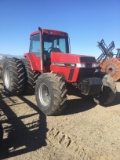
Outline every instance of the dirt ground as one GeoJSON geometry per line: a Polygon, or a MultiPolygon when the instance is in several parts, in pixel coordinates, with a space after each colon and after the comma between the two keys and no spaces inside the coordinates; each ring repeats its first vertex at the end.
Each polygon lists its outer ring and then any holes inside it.
{"type": "Polygon", "coordinates": [[[92,102],[85,101],[85,100],[78,97],[72,96],[68,96],[67,107],[65,111],[59,116],[55,116],[47,117],[39,111],[36,105],[35,96],[7,97],[4,94],[2,83],[1,80],[0,87],[0,107],[1,121],[3,125],[4,129],[4,134],[3,147],[0,153],[0,159],[17,160],[119,160],[120,158],[120,82],[117,83],[118,92],[115,100],[111,106],[105,107],[96,104],[92,102]]]}

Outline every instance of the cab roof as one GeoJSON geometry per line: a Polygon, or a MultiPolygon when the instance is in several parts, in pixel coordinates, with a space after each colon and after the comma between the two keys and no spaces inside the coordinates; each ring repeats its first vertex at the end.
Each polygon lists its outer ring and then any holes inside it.
{"type": "MultiPolygon", "coordinates": [[[[42,33],[45,33],[49,35],[56,35],[66,37],[68,37],[68,34],[65,32],[56,30],[46,29],[42,29],[42,33]]],[[[40,33],[39,29],[38,31],[36,31],[30,34],[30,37],[32,37],[32,36],[40,33]]]]}

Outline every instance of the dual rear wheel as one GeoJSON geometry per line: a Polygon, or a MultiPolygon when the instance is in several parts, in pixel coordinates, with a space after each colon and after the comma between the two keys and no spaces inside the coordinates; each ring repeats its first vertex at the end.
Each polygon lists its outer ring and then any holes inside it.
{"type": "Polygon", "coordinates": [[[4,88],[7,93],[11,95],[19,95],[23,94],[24,89],[25,85],[25,69],[23,65],[22,61],[16,58],[6,58],[3,65],[3,70],[2,75],[4,88]]]}
{"type": "Polygon", "coordinates": [[[4,88],[7,94],[12,95],[35,94],[34,93],[35,91],[36,99],[39,108],[44,114],[49,115],[57,115],[63,111],[66,105],[66,94],[67,90],[64,82],[61,77],[56,74],[51,73],[47,73],[41,74],[39,77],[39,72],[33,71],[32,70],[30,64],[27,59],[22,59],[22,60],[15,58],[6,58],[6,59],[3,66],[3,73],[2,73],[4,88]],[[37,84],[36,82],[37,79],[37,84]]]}
{"type": "Polygon", "coordinates": [[[4,87],[6,92],[10,95],[15,95],[30,94],[34,94],[36,81],[39,75],[39,72],[35,71],[32,71],[30,64],[27,59],[22,59],[22,60],[15,58],[6,58],[4,62],[2,75],[4,87]]]}
{"type": "Polygon", "coordinates": [[[33,94],[34,94],[35,90],[36,81],[38,77],[40,74],[38,71],[33,71],[31,68],[29,61],[26,59],[24,59],[22,60],[25,68],[25,75],[26,79],[25,84],[24,94],[28,95],[33,94]]]}

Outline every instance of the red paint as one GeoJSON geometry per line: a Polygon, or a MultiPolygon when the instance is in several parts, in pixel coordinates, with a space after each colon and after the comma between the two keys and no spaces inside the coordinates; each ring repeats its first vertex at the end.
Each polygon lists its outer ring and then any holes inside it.
{"type": "MultiPolygon", "coordinates": [[[[66,32],[54,30],[44,29],[42,29],[42,33],[47,33],[48,35],[56,35],[61,36],[68,37],[68,34],[66,32]],[[51,33],[52,31],[52,34],[51,33]]],[[[36,31],[32,33],[31,32],[30,37],[34,35],[39,34],[39,31],[36,31]]]]}
{"type": "MultiPolygon", "coordinates": [[[[73,67],[67,66],[59,66],[51,65],[50,68],[50,70],[56,73],[61,74],[65,76],[67,82],[77,82],[78,75],[80,70],[80,68],[73,67]],[[74,70],[73,78],[70,80],[68,80],[68,79],[70,72],[71,69],[75,69],[74,70]]],[[[70,54],[66,54],[62,53],[52,52],[51,55],[51,64],[52,62],[63,63],[71,63],[73,64],[80,63],[80,56],[78,55],[70,54]]]]}
{"type": "MultiPolygon", "coordinates": [[[[80,68],[69,66],[60,66],[54,65],[50,64],[52,65],[45,67],[44,65],[44,72],[48,72],[53,71],[55,73],[59,74],[64,75],[65,78],[67,82],[77,82],[78,75],[80,70],[80,68]],[[74,73],[72,79],[70,80],[68,79],[70,74],[70,70],[73,69],[74,69],[74,73]]],[[[68,54],[55,52],[52,52],[51,55],[51,63],[55,62],[58,63],[62,63],[75,64],[80,63],[80,57],[83,57],[83,56],[72,54],[68,54]]],[[[33,53],[27,53],[23,55],[29,60],[31,67],[31,69],[37,71],[41,72],[40,65],[41,67],[40,62],[40,57],[38,57],[33,53]]],[[[85,57],[86,57],[85,55],[84,58],[85,57]]]]}
{"type": "MultiPolygon", "coordinates": [[[[64,66],[59,66],[51,65],[50,68],[50,70],[56,73],[64,75],[66,79],[66,81],[71,82],[76,82],[77,80],[77,79],[79,72],[79,68],[64,66]],[[70,72],[71,69],[74,69],[74,72],[72,80],[68,80],[68,79],[70,72]]],[[[62,53],[52,52],[51,55],[51,62],[66,63],[71,63],[75,64],[80,62],[80,56],[70,54],[66,54],[62,53]]]]}
{"type": "Polygon", "coordinates": [[[57,62],[70,63],[79,63],[80,61],[80,57],[79,59],[80,56],[72,54],[67,54],[59,52],[52,52],[51,55],[51,62],[57,62]]]}
{"type": "MultiPolygon", "coordinates": [[[[41,64],[40,57],[37,57],[35,53],[25,53],[24,55],[28,60],[30,62],[31,68],[32,70],[41,72],[40,66],[41,66],[40,62],[41,64]]],[[[50,66],[46,66],[43,68],[44,72],[50,72],[50,66]]]]}
{"type": "Polygon", "coordinates": [[[40,71],[40,57],[38,57],[33,53],[25,53],[24,55],[28,60],[30,63],[32,71],[33,70],[40,71]]]}
{"type": "Polygon", "coordinates": [[[51,65],[51,67],[50,67],[53,72],[56,73],[60,74],[64,76],[67,82],[77,82],[77,80],[79,72],[80,69],[78,68],[68,67],[64,66],[65,67],[51,65]],[[68,79],[70,72],[70,70],[73,68],[74,69],[74,73],[72,79],[70,80],[68,79]]]}

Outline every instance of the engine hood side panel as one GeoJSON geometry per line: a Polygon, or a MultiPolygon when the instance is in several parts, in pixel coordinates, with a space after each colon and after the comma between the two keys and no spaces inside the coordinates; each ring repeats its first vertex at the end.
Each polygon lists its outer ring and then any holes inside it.
{"type": "Polygon", "coordinates": [[[79,71],[80,68],[77,68],[76,65],[78,63],[80,63],[80,56],[76,55],[68,54],[53,52],[51,54],[51,65],[50,67],[51,71],[56,72],[54,73],[60,74],[64,76],[67,82],[76,82],[78,77],[79,71]]]}

